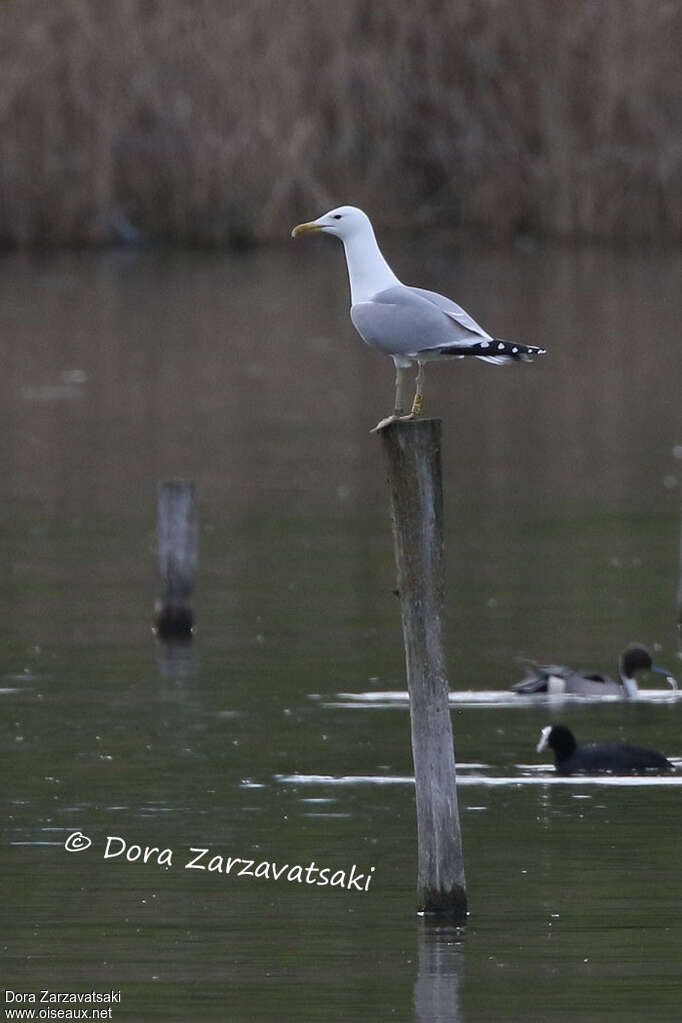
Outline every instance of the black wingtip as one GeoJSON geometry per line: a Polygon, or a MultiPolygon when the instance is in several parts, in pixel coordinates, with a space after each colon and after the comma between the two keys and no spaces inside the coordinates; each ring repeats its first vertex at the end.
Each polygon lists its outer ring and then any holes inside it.
{"type": "Polygon", "coordinates": [[[464,357],[468,356],[491,360],[515,362],[528,362],[537,357],[547,355],[547,349],[499,339],[485,339],[480,341],[465,345],[455,344],[440,348],[439,352],[443,355],[451,355],[455,357],[464,357]]]}
{"type": "Polygon", "coordinates": [[[548,350],[540,347],[526,345],[515,342],[511,342],[500,339],[493,339],[491,348],[487,349],[487,353],[500,356],[506,356],[516,360],[524,360],[546,355],[548,350]]]}

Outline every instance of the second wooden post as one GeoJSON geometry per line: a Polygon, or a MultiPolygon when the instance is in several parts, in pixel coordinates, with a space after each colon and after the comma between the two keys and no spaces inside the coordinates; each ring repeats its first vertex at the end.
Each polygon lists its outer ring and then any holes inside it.
{"type": "Polygon", "coordinates": [[[198,562],[198,532],[194,482],[186,480],[169,480],[161,483],[158,488],[157,521],[159,587],[160,593],[156,605],[156,629],[161,639],[182,638],[191,638],[193,626],[193,614],[189,603],[194,585],[198,562]]]}

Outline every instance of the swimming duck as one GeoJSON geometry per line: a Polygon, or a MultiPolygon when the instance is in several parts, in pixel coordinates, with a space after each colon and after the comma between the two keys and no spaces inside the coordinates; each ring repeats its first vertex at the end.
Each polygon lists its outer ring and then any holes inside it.
{"type": "Polygon", "coordinates": [[[579,747],[572,732],[565,725],[549,725],[541,730],[541,737],[535,750],[539,753],[548,748],[554,751],[556,773],[563,775],[604,773],[623,774],[640,774],[648,771],[665,772],[674,770],[673,765],[661,754],[655,751],[622,743],[611,742],[598,744],[594,743],[579,747]]]}
{"type": "Polygon", "coordinates": [[[650,671],[664,675],[673,689],[677,689],[677,682],[667,670],[653,663],[650,652],[641,644],[630,644],[621,655],[618,664],[619,679],[615,680],[607,675],[599,673],[583,673],[564,666],[554,665],[540,665],[528,660],[529,673],[525,678],[511,686],[511,690],[520,694],[546,693],[550,695],[613,696],[635,699],[639,691],[635,676],[638,671],[650,671]]]}

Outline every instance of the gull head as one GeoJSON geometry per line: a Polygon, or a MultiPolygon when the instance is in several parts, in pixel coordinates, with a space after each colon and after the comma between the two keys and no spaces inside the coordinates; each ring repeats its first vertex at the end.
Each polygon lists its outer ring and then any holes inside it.
{"type": "Polygon", "coordinates": [[[313,221],[297,225],[292,231],[292,237],[297,238],[302,234],[318,232],[334,235],[345,241],[355,236],[372,232],[371,222],[365,213],[358,208],[351,206],[340,206],[324,214],[313,221]]]}

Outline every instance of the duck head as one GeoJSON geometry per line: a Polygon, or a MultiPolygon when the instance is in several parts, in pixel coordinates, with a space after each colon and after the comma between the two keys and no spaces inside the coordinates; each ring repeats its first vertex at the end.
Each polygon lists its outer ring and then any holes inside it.
{"type": "Polygon", "coordinates": [[[677,682],[668,670],[653,663],[649,650],[641,644],[630,644],[621,656],[619,663],[619,671],[621,680],[628,695],[636,698],[638,690],[635,674],[640,671],[650,671],[664,676],[673,689],[677,690],[677,682]]]}

